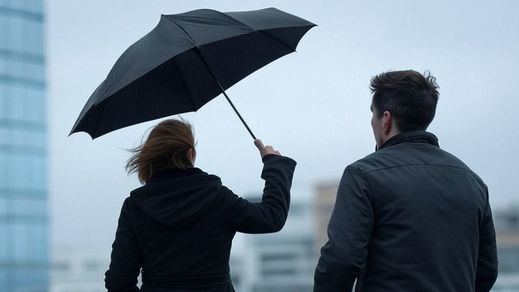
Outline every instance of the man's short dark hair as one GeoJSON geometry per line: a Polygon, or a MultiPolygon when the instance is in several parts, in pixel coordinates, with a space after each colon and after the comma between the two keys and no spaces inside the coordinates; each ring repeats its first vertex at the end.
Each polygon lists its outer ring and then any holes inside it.
{"type": "Polygon", "coordinates": [[[395,121],[398,128],[401,132],[416,130],[425,130],[434,119],[439,94],[436,79],[427,71],[423,75],[413,70],[407,70],[405,71],[389,71],[375,76],[371,79],[370,88],[373,94],[373,98],[372,103],[378,113],[378,118],[382,117],[383,113],[386,111],[390,112],[395,121]]]}

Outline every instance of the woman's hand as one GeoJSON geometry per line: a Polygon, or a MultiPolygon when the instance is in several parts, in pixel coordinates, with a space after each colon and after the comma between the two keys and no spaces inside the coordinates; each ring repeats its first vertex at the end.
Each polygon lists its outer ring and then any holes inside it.
{"type": "Polygon", "coordinates": [[[254,143],[260,152],[260,154],[262,158],[267,155],[271,154],[276,155],[281,155],[280,153],[271,146],[264,146],[262,141],[260,139],[256,139],[255,138],[254,143]]]}

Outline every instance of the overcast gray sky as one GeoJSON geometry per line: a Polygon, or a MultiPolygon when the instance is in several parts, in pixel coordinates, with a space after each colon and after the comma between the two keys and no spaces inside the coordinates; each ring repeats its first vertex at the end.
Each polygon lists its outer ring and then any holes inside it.
{"type": "MultiPolygon", "coordinates": [[[[436,119],[429,129],[439,137],[441,147],[462,159],[485,180],[491,193],[491,203],[496,207],[518,201],[519,171],[516,145],[519,141],[519,131],[516,123],[519,100],[518,78],[519,74],[519,1],[227,1],[47,0],[47,33],[50,165],[50,205],[53,243],[58,246],[68,245],[108,250],[112,241],[122,201],[139,184],[135,176],[126,176],[124,166],[129,154],[124,150],[138,145],[144,132],[158,121],[126,128],[92,141],[85,132],[66,137],[88,97],[104,78],[120,54],[131,44],[149,31],[158,23],[160,14],[173,14],[200,8],[211,8],[224,11],[253,10],[272,6],[319,24],[303,38],[296,53],[282,58],[256,72],[227,91],[257,136],[298,161],[292,197],[309,197],[316,182],[340,179],[344,166],[374,151],[374,142],[370,125],[370,93],[368,87],[371,76],[390,69],[430,70],[436,77],[441,88],[436,119]]],[[[224,183],[239,194],[259,192],[264,184],[259,177],[262,165],[250,137],[224,99],[220,96],[196,113],[182,115],[194,125],[198,143],[197,166],[221,177],[224,183]]]]}

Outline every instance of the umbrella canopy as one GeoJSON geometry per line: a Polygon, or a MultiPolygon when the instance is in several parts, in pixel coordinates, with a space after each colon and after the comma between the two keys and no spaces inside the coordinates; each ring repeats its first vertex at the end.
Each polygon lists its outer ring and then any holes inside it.
{"type": "Polygon", "coordinates": [[[196,10],[180,14],[162,15],[158,25],[150,32],[132,45],[120,56],[106,78],[95,90],[84,107],[70,133],[83,131],[95,138],[117,129],[158,118],[197,110],[212,99],[248,75],[276,59],[294,51],[301,38],[315,24],[271,7],[263,10],[224,13],[208,9],[196,10]]]}

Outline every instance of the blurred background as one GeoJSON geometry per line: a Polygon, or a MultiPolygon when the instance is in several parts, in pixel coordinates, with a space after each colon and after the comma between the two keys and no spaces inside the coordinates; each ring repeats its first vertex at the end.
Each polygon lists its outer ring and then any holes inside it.
{"type": "MultiPolygon", "coordinates": [[[[431,70],[441,88],[436,118],[428,129],[439,137],[442,148],[460,157],[488,184],[497,232],[500,272],[494,291],[519,291],[519,165],[515,147],[519,141],[519,131],[515,123],[519,101],[517,82],[519,74],[519,2],[515,1],[332,1],[216,1],[58,0],[0,0],[0,291],[13,292],[29,291],[76,292],[104,291],[104,278],[122,202],[139,183],[135,175],[127,175],[124,170],[129,148],[139,145],[145,131],[159,121],[154,121],[116,131],[93,141],[86,133],[68,134],[87,99],[123,51],[157,24],[161,14],[173,14],[201,8],[211,8],[223,11],[253,10],[272,6],[319,24],[301,40],[297,53],[286,56],[258,71],[227,91],[257,136],[298,162],[292,192],[293,199],[287,224],[280,233],[269,235],[237,235],[233,244],[231,272],[236,291],[311,291],[313,274],[320,248],[326,240],[326,228],[335,198],[338,182],[346,165],[373,152],[375,143],[370,125],[370,101],[369,80],[375,74],[389,70],[414,69],[421,72],[431,70]]],[[[223,98],[218,97],[197,112],[181,115],[193,124],[198,142],[197,166],[220,177],[235,193],[258,201],[263,186],[260,158],[248,134],[223,98]]]]}

